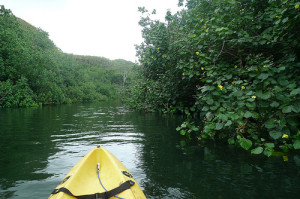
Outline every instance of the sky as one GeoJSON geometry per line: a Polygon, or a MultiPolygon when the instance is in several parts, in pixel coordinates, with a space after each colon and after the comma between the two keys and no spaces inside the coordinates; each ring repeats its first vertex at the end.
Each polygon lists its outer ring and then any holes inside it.
{"type": "Polygon", "coordinates": [[[14,15],[43,30],[48,32],[50,38],[55,44],[59,48],[64,52],[81,55],[101,56],[111,59],[123,59],[135,62],[137,60],[136,56],[135,44],[140,44],[142,41],[141,27],[137,24],[142,14],[138,12],[138,7],[145,7],[150,11],[157,9],[157,18],[164,20],[165,13],[169,10],[174,13],[180,9],[177,6],[179,0],[0,0],[0,5],[4,5],[6,9],[10,9],[14,15]]]}

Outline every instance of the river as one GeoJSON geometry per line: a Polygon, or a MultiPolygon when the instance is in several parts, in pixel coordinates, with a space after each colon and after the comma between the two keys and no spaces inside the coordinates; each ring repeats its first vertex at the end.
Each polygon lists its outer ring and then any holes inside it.
{"type": "Polygon", "coordinates": [[[179,136],[175,129],[180,123],[182,118],[174,116],[164,116],[154,113],[146,113],[133,112],[115,103],[48,106],[42,108],[0,109],[0,198],[7,199],[35,199],[48,198],[51,192],[73,166],[89,151],[97,145],[103,146],[115,155],[128,169],[133,175],[143,190],[147,198],[214,198],[218,199],[233,198],[299,198],[300,192],[300,153],[287,156],[289,161],[283,161],[283,157],[273,157],[269,158],[252,155],[242,149],[216,142],[203,146],[194,141],[187,141],[179,136]]]}

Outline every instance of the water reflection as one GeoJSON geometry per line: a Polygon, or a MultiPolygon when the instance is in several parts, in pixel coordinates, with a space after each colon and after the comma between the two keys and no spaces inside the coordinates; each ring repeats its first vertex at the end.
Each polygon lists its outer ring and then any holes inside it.
{"type": "Polygon", "coordinates": [[[195,142],[187,141],[181,138],[175,130],[180,123],[182,118],[176,117],[169,118],[156,114],[145,114],[127,111],[124,107],[114,104],[74,105],[52,106],[36,109],[6,109],[0,110],[0,133],[1,137],[0,144],[0,198],[47,198],[52,190],[61,180],[64,176],[86,153],[99,144],[105,147],[118,157],[133,174],[148,198],[296,198],[300,193],[300,155],[296,154],[289,157],[289,162],[284,162],[281,157],[268,158],[257,156],[251,156],[245,151],[216,142],[202,146],[195,142]]]}

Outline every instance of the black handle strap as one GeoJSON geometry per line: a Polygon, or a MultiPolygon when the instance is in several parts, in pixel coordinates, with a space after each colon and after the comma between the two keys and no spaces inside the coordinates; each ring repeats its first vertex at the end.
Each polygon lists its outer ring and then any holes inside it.
{"type": "Polygon", "coordinates": [[[113,189],[112,190],[100,193],[91,194],[87,195],[79,195],[77,196],[72,194],[71,191],[64,187],[62,187],[58,189],[54,189],[54,191],[50,194],[56,194],[60,192],[62,192],[66,194],[70,195],[78,199],[108,199],[128,189],[135,184],[133,181],[129,180],[120,185],[120,186],[113,189]]]}

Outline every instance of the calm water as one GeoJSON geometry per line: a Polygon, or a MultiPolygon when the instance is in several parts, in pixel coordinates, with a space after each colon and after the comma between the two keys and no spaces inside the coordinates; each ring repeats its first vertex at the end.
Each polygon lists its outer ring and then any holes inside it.
{"type": "Polygon", "coordinates": [[[14,109],[0,109],[0,198],[29,199],[35,199],[48,198],[50,193],[69,171],[86,153],[97,145],[101,145],[109,150],[129,169],[144,191],[147,198],[215,198],[219,199],[228,198],[299,198],[300,192],[300,154],[295,154],[288,157],[290,161],[284,162],[282,157],[267,158],[258,156],[252,156],[242,150],[218,143],[206,146],[201,146],[193,142],[187,142],[179,136],[175,129],[180,124],[180,118],[161,116],[157,114],[145,114],[127,111],[124,107],[113,104],[99,104],[97,105],[73,105],[51,106],[42,108],[14,109]]]}

